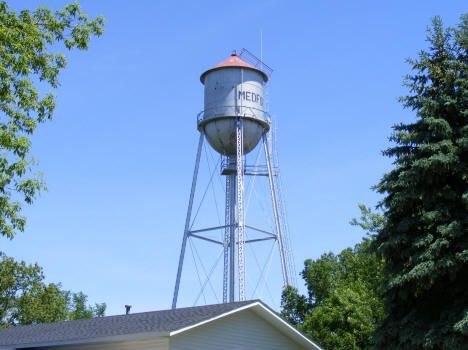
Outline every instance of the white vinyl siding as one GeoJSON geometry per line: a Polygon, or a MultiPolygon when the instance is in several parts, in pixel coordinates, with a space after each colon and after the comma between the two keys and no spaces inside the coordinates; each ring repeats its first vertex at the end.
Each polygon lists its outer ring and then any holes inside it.
{"type": "Polygon", "coordinates": [[[50,347],[44,347],[40,350],[169,350],[168,343],[168,337],[154,337],[149,339],[138,339],[121,341],[103,342],[96,342],[72,345],[66,345],[50,347]]]}
{"type": "Polygon", "coordinates": [[[170,337],[169,344],[169,350],[267,350],[304,350],[305,348],[295,342],[290,338],[281,333],[274,327],[259,317],[253,312],[249,310],[245,310],[183,332],[170,337]]]}

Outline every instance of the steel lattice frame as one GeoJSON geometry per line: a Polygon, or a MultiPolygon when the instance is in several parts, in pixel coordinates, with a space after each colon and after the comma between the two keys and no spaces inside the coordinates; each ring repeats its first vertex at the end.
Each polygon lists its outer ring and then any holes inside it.
{"type": "Polygon", "coordinates": [[[172,304],[172,308],[176,309],[187,241],[190,236],[223,246],[224,259],[223,274],[223,303],[236,301],[236,283],[238,288],[237,300],[241,301],[246,299],[246,277],[245,244],[250,243],[275,239],[278,244],[284,286],[291,284],[291,267],[292,262],[289,256],[283,230],[282,213],[279,201],[278,183],[272,159],[272,149],[266,130],[262,136],[263,148],[266,164],[266,173],[262,174],[254,172],[248,175],[255,176],[267,176],[268,179],[273,211],[275,232],[273,233],[245,224],[244,179],[246,172],[244,165],[244,149],[242,117],[237,117],[235,121],[236,129],[236,154],[227,158],[227,167],[232,170],[226,176],[225,221],[224,226],[209,227],[209,228],[191,231],[190,226],[194,198],[202,149],[204,140],[204,134],[201,130],[186,219],[172,304]],[[200,233],[224,228],[224,236],[222,242],[217,241],[200,235],[200,233]],[[246,240],[245,231],[246,227],[268,235],[264,238],[246,240]]]}

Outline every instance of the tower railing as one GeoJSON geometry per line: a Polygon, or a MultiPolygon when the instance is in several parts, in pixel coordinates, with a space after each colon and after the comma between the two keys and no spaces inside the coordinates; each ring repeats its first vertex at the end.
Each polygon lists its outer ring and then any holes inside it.
{"type": "MultiPolygon", "coordinates": [[[[248,164],[245,158],[243,162],[244,175],[251,176],[268,176],[268,169],[267,164],[260,164],[254,165],[248,164]]],[[[222,155],[220,167],[220,171],[222,175],[226,175],[230,174],[235,173],[237,168],[235,162],[232,162],[232,157],[222,155]]],[[[279,169],[276,165],[272,165],[273,176],[279,176],[279,169]]]]}
{"type": "Polygon", "coordinates": [[[238,56],[242,59],[263,72],[270,78],[273,72],[273,69],[267,65],[253,54],[249,51],[247,49],[243,48],[238,56]]]}

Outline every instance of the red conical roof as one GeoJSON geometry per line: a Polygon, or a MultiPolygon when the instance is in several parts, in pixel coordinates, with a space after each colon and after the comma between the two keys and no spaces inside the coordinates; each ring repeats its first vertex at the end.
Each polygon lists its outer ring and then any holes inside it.
{"type": "Polygon", "coordinates": [[[257,69],[256,68],[239,58],[235,52],[233,52],[229,58],[222,62],[212,68],[229,67],[244,67],[248,68],[257,69]]]}
{"type": "Polygon", "coordinates": [[[233,52],[229,58],[222,62],[216,65],[202,74],[200,78],[201,82],[204,83],[205,77],[208,72],[209,72],[227,67],[241,67],[254,70],[257,71],[263,75],[263,78],[266,83],[268,80],[268,76],[262,71],[249,64],[238,57],[235,51],[233,51],[233,52]]]}

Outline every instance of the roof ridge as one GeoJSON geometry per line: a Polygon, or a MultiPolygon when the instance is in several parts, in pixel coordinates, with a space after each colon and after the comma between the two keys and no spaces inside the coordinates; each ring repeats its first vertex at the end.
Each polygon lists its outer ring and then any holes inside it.
{"type": "Polygon", "coordinates": [[[173,309],[160,310],[129,314],[114,315],[84,319],[26,325],[20,325],[0,330],[0,347],[7,345],[30,344],[38,344],[75,339],[84,339],[90,336],[99,337],[134,333],[157,332],[168,332],[186,327],[241,308],[258,303],[264,305],[259,299],[219,304],[214,304],[173,309]],[[98,328],[99,332],[94,331],[98,328]]]}
{"type": "Polygon", "coordinates": [[[178,308],[174,309],[164,309],[160,310],[148,311],[126,314],[121,314],[104,316],[79,319],[58,321],[56,322],[49,322],[39,323],[24,325],[15,325],[14,327],[10,327],[2,329],[0,331],[7,329],[10,329],[18,327],[31,327],[47,325],[56,324],[56,325],[61,324],[79,322],[85,322],[91,320],[97,320],[115,318],[128,317],[140,315],[159,313],[166,312],[179,312],[198,309],[218,306],[225,305],[247,305],[251,303],[258,302],[262,301],[258,299],[251,299],[253,300],[240,301],[225,303],[212,304],[195,306],[178,308]]]}

